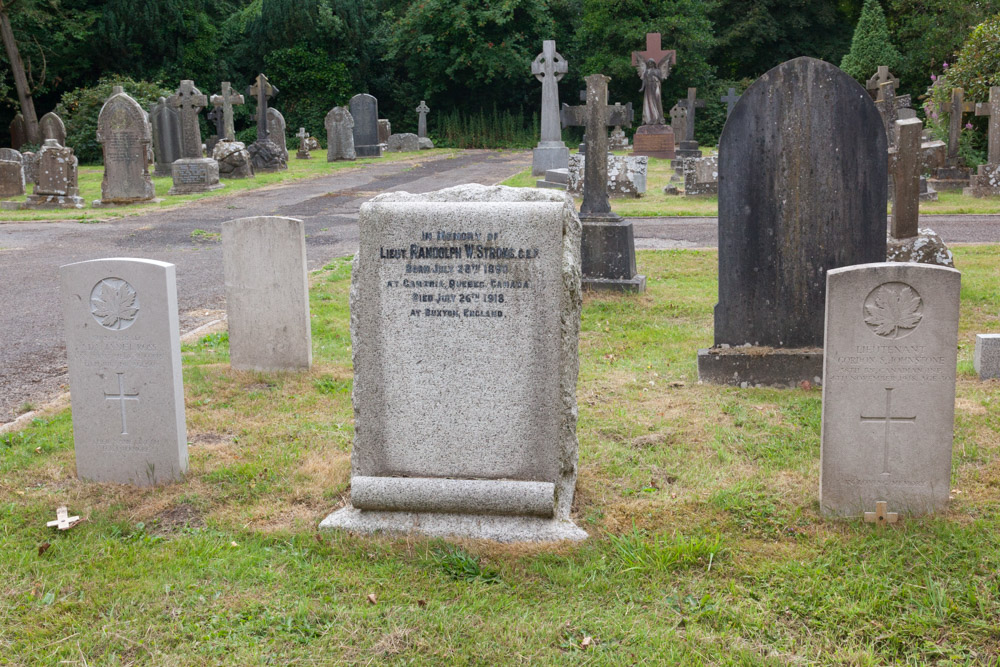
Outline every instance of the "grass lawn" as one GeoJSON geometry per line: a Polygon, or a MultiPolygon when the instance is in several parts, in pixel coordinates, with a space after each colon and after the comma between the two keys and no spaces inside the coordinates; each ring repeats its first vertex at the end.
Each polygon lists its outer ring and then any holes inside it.
{"type": "MultiPolygon", "coordinates": [[[[295,151],[291,151],[287,170],[270,173],[261,173],[250,179],[221,179],[224,188],[205,193],[172,196],[167,194],[173,183],[171,177],[153,177],[156,194],[163,202],[116,207],[91,208],[92,202],[101,198],[101,185],[104,171],[102,165],[87,165],[78,167],[78,186],[86,207],[82,209],[35,210],[0,210],[0,223],[10,221],[77,220],[82,222],[102,220],[141,213],[157,208],[169,208],[195,200],[226,195],[280,183],[321,176],[336,170],[356,168],[378,162],[424,159],[457,154],[455,149],[434,149],[417,153],[384,153],[382,158],[363,158],[353,161],[327,162],[325,150],[313,151],[311,160],[299,160],[294,157],[295,151]]],[[[12,201],[25,201],[26,195],[6,199],[12,201]]]]}
{"type": "Polygon", "coordinates": [[[978,382],[970,368],[975,332],[1000,331],[1000,246],[954,247],[963,278],[952,502],[947,512],[881,529],[861,521],[824,521],[817,510],[821,391],[723,388],[696,384],[696,349],[711,344],[717,256],[713,251],[639,252],[638,263],[650,286],[641,297],[586,296],[580,346],[579,410],[580,473],[573,517],[592,537],[581,545],[519,546],[398,538],[359,538],[315,531],[318,522],[343,501],[348,490],[352,428],[348,261],[336,261],[312,276],[314,370],[300,375],[231,372],[225,334],[214,334],[183,348],[191,468],[186,482],[149,490],[76,481],[69,411],[47,416],[21,432],[0,437],[0,663],[23,664],[485,664],[996,664],[1000,646],[1000,382],[978,382]],[[44,526],[63,503],[87,520],[64,534],[44,526]]]}
{"type": "MultiPolygon", "coordinates": [[[[662,192],[674,172],[669,160],[649,158],[647,176],[647,192],[639,199],[625,198],[611,200],[612,210],[620,215],[628,217],[683,216],[716,216],[718,212],[718,198],[714,194],[687,198],[682,195],[667,195],[662,192]]],[[[922,214],[1000,214],[1000,197],[978,198],[963,195],[959,192],[940,192],[938,202],[920,202],[919,209],[922,214]]],[[[534,187],[539,177],[532,176],[530,168],[506,180],[502,184],[517,187],[534,187]]],[[[583,199],[578,197],[574,199],[578,208],[583,199]]],[[[683,183],[679,181],[678,186],[683,187],[683,183]]]]}

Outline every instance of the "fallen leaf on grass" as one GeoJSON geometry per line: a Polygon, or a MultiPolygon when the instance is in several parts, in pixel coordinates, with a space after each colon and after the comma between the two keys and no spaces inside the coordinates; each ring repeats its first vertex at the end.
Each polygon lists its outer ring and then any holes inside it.
{"type": "Polygon", "coordinates": [[[593,638],[590,636],[585,636],[581,642],[581,648],[585,649],[589,647],[593,644],[593,638]]]}
{"type": "Polygon", "coordinates": [[[377,598],[376,594],[372,593],[367,596],[368,603],[373,604],[373,605],[377,603],[377,598]]]}
{"type": "Polygon", "coordinates": [[[50,548],[51,544],[47,542],[38,546],[38,555],[40,556],[43,554],[50,548]]]}

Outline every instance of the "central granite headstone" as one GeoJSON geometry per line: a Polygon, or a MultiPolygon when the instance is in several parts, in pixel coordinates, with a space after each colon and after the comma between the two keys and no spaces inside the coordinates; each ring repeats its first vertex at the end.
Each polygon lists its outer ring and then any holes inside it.
{"type": "Polygon", "coordinates": [[[381,157],[381,152],[378,127],[378,101],[374,96],[366,94],[358,94],[351,98],[349,105],[349,110],[354,122],[353,134],[356,156],[361,157],[381,157]]]}
{"type": "Polygon", "coordinates": [[[884,261],[886,254],[887,142],[880,115],[866,90],[836,66],[804,56],[779,65],[762,76],[740,97],[725,125],[719,146],[719,299],[715,309],[714,349],[699,351],[699,374],[702,380],[723,384],[784,385],[821,381],[824,307],[827,270],[850,265],[884,261]],[[734,349],[748,345],[756,349],[742,351],[734,349]]]}
{"type": "Polygon", "coordinates": [[[361,207],[360,246],[352,271],[351,308],[354,383],[355,439],[352,457],[351,505],[329,516],[320,527],[366,531],[398,531],[516,541],[583,539],[587,535],[569,520],[577,467],[576,415],[577,349],[581,302],[579,249],[581,226],[567,195],[543,190],[467,185],[421,195],[394,193],[381,195],[361,207]]]}

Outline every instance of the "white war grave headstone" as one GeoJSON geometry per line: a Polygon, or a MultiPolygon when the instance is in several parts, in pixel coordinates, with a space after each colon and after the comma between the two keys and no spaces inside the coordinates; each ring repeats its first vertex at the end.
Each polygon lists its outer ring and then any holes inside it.
{"type": "Polygon", "coordinates": [[[955,269],[923,264],[883,262],[832,269],[827,272],[824,373],[821,449],[820,501],[822,513],[833,516],[858,516],[877,509],[876,503],[897,514],[921,514],[944,508],[949,496],[952,459],[960,285],[962,275],[955,269]]]}
{"type": "Polygon", "coordinates": [[[351,309],[354,384],[355,438],[352,456],[351,504],[326,518],[320,526],[365,532],[384,531],[481,538],[508,542],[584,539],[587,534],[569,521],[577,468],[576,410],[577,356],[581,301],[580,256],[581,225],[567,194],[544,190],[466,185],[426,194],[391,193],[378,196],[360,208],[360,248],[352,270],[351,309]]]}
{"type": "Polygon", "coordinates": [[[173,264],[143,259],[110,258],[69,264],[60,268],[61,296],[65,327],[77,471],[81,480],[149,485],[182,479],[188,464],[175,271],[173,264]]]}
{"type": "Polygon", "coordinates": [[[260,216],[222,222],[223,264],[232,369],[240,370],[276,371],[309,369],[312,357],[304,224],[301,220],[286,217],[260,216]]]}

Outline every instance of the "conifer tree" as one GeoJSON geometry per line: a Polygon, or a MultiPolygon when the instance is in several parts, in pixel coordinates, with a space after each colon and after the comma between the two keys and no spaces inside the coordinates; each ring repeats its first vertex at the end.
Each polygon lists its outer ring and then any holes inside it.
{"type": "Polygon", "coordinates": [[[850,52],[841,60],[840,68],[859,81],[863,83],[874,74],[879,66],[885,65],[892,69],[898,67],[902,56],[892,44],[883,10],[878,0],[865,0],[862,11],[854,32],[850,52]]]}

